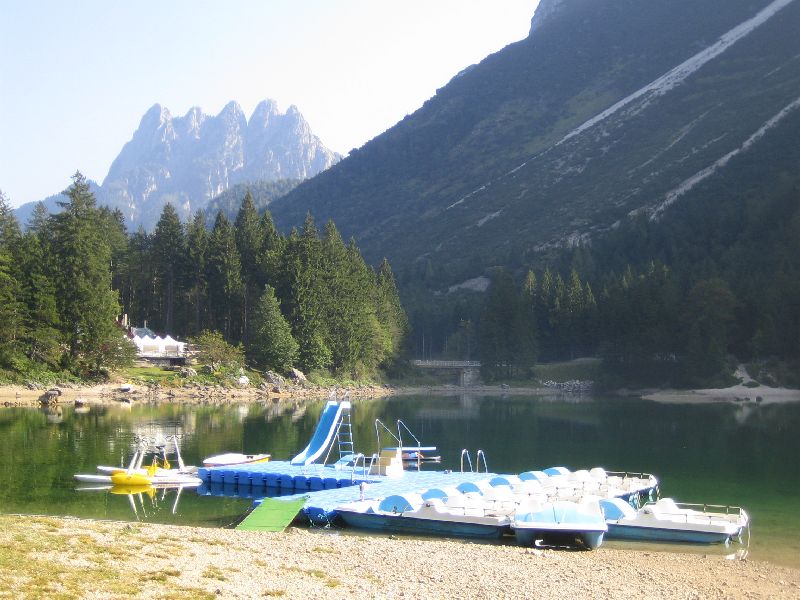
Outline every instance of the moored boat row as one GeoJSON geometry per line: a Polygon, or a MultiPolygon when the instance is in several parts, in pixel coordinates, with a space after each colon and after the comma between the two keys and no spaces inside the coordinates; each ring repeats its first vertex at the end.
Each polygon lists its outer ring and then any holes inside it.
{"type": "Polygon", "coordinates": [[[648,474],[608,473],[601,468],[572,472],[562,467],[501,476],[447,488],[433,488],[414,493],[389,495],[385,498],[352,502],[337,507],[336,514],[348,526],[379,531],[494,539],[513,534],[520,545],[571,546],[590,549],[598,548],[606,538],[695,543],[728,543],[741,538],[749,526],[749,515],[740,508],[681,505],[668,498],[652,500],[658,489],[658,479],[648,474]]]}

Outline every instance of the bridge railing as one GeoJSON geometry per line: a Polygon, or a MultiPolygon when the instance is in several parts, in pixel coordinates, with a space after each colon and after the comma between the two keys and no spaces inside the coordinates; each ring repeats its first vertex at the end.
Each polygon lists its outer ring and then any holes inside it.
{"type": "Polygon", "coordinates": [[[480,368],[481,364],[479,361],[458,361],[436,360],[413,360],[411,361],[414,366],[425,368],[458,368],[462,369],[469,368],[480,368]]]}

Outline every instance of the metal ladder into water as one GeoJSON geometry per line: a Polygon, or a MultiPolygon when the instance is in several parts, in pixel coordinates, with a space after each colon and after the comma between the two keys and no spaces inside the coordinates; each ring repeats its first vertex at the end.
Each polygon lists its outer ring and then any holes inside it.
{"type": "Polygon", "coordinates": [[[337,438],[339,457],[340,459],[346,456],[355,455],[350,410],[349,408],[344,408],[343,411],[337,434],[337,438]]]}

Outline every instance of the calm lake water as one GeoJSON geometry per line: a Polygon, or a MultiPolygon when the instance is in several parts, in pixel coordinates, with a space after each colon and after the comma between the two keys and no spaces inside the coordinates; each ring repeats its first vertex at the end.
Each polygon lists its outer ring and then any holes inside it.
{"type": "MultiPolygon", "coordinates": [[[[559,465],[574,469],[601,466],[611,470],[645,471],[658,475],[663,495],[683,501],[741,505],[748,509],[753,521],[750,557],[800,568],[800,452],[798,448],[800,404],[756,405],[751,403],[672,405],[627,398],[488,397],[468,396],[405,396],[354,402],[353,414],[355,449],[368,454],[377,449],[374,422],[377,417],[391,427],[401,418],[425,445],[438,445],[444,461],[437,468],[458,469],[461,449],[484,449],[490,471],[511,473],[559,465]]],[[[180,434],[182,453],[186,464],[198,464],[205,457],[226,451],[251,453],[270,452],[275,459],[286,459],[302,449],[312,435],[324,401],[300,406],[270,404],[210,406],[169,405],[99,406],[82,413],[67,405],[49,413],[41,409],[0,408],[0,513],[44,514],[213,526],[229,526],[251,505],[252,499],[212,496],[185,489],[176,503],[176,492],[134,498],[101,491],[77,491],[74,473],[94,473],[97,464],[128,464],[135,435],[180,434]]]]}

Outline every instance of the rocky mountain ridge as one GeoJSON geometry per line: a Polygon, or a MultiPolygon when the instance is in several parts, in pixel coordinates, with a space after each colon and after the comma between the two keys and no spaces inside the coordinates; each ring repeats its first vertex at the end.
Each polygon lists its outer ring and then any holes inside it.
{"type": "MultiPolygon", "coordinates": [[[[300,180],[312,177],[340,160],[341,156],[324,146],[294,105],[283,114],[273,100],[265,100],[258,104],[248,120],[238,103],[231,101],[215,116],[207,115],[198,107],[193,107],[184,116],[173,116],[166,107],[156,103],[143,116],[137,129],[113,162],[106,177],[96,192],[99,203],[122,211],[129,229],[134,230],[140,225],[149,230],[153,228],[167,202],[171,202],[185,221],[199,209],[204,209],[212,199],[237,184],[293,179],[300,180]]],[[[18,215],[23,223],[32,210],[33,203],[19,208],[18,215]]],[[[56,196],[47,200],[48,209],[55,210],[56,196]]]]}

